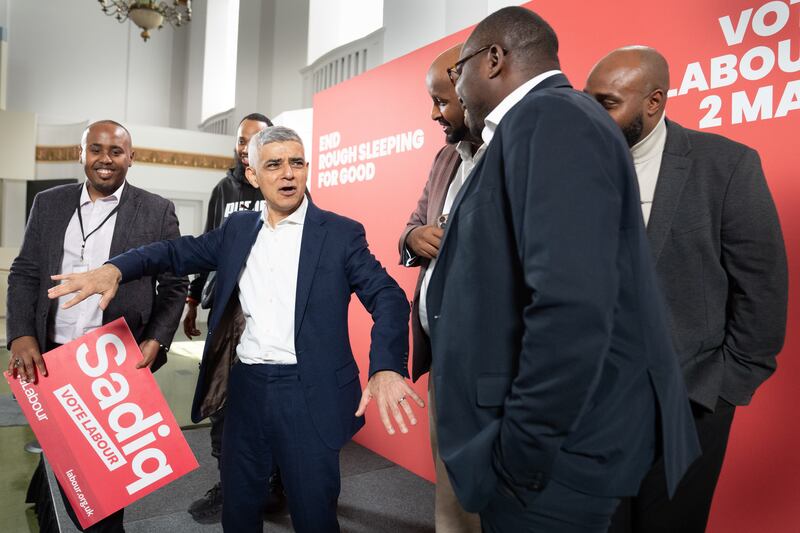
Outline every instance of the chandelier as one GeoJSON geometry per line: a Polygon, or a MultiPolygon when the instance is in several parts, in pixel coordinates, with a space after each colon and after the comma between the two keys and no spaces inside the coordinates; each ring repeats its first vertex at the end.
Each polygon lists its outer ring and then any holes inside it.
{"type": "Polygon", "coordinates": [[[165,20],[173,27],[180,27],[183,23],[191,21],[191,0],[173,0],[170,5],[167,1],[145,0],[98,0],[104,13],[109,16],[114,16],[118,22],[122,23],[129,19],[135,24],[142,29],[141,36],[145,42],[150,38],[149,30],[162,28],[165,20]]]}

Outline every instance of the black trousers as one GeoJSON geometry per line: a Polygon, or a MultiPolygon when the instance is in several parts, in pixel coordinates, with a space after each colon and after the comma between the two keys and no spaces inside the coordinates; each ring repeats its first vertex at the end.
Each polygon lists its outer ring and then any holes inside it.
{"type": "Polygon", "coordinates": [[[542,492],[523,492],[517,495],[520,499],[506,493],[500,488],[484,510],[480,512],[481,529],[485,533],[603,533],[607,530],[610,519],[619,502],[618,498],[587,495],[551,479],[542,492]]]}
{"type": "MultiPolygon", "coordinates": [[[[221,468],[222,446],[222,440],[225,422],[225,406],[224,406],[213,414],[209,416],[210,424],[211,452],[212,456],[216,458],[218,462],[218,468],[221,468]]],[[[274,476],[280,473],[277,463],[273,461],[273,467],[270,476],[270,480],[274,476]]]]}
{"type": "Polygon", "coordinates": [[[78,530],[88,533],[124,533],[123,521],[124,517],[124,508],[99,521],[95,524],[85,529],[81,528],[77,517],[63,490],[59,482],[59,490],[68,514],[73,523],[78,530]]]}
{"type": "Polygon", "coordinates": [[[636,497],[623,499],[612,520],[609,533],[701,533],[705,531],[713,496],[722,467],[735,410],[734,406],[719,398],[714,413],[692,403],[695,424],[703,454],[691,465],[682,479],[672,500],[667,495],[663,458],[659,459],[647,474],[636,497]]]}
{"type": "Polygon", "coordinates": [[[224,429],[225,415],[225,405],[215,413],[209,416],[210,424],[211,452],[213,457],[215,457],[219,461],[222,455],[222,437],[224,429]]]}
{"type": "Polygon", "coordinates": [[[330,449],[320,437],[312,421],[296,365],[244,364],[238,363],[233,366],[229,379],[228,406],[223,436],[221,471],[224,496],[222,515],[222,524],[225,531],[232,533],[259,533],[264,529],[261,512],[267,489],[267,480],[275,462],[279,466],[288,501],[293,528],[299,533],[337,533],[339,529],[336,513],[340,487],[339,450],[330,449]]]}

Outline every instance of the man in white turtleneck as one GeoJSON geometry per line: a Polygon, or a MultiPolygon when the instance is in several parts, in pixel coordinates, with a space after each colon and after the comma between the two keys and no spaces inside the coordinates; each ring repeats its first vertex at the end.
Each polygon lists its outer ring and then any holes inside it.
{"type": "Polygon", "coordinates": [[[659,171],[666,141],[667,133],[665,118],[663,111],[653,130],[632,146],[631,150],[640,190],[640,198],[645,226],[648,225],[653,203],[659,171]]]}
{"type": "Polygon", "coordinates": [[[621,128],[631,150],[639,184],[644,221],[671,320],[673,342],[681,364],[703,453],[687,471],[671,501],[665,492],[663,463],[657,462],[645,478],[636,497],[622,500],[609,532],[704,531],[725,452],[735,407],[748,404],[757,387],[773,373],[784,340],[788,294],[786,256],[776,210],[756,151],[721,136],[687,129],[664,117],[670,76],[665,58],[653,48],[633,46],[613,51],[599,62],[589,75],[585,91],[595,97],[621,128]]]}

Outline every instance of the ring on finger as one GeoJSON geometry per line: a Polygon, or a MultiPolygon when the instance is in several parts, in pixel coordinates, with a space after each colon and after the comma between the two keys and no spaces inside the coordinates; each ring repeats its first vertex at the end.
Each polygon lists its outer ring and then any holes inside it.
{"type": "Polygon", "coordinates": [[[18,368],[22,366],[22,362],[20,358],[16,358],[15,357],[13,366],[16,368],[18,368]]]}

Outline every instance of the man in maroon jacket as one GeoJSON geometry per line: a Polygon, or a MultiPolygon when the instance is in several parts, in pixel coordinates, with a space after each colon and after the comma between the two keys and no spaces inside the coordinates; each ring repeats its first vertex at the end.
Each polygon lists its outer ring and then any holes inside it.
{"type": "MultiPolygon", "coordinates": [[[[447,71],[458,59],[461,48],[461,43],[443,53],[435,59],[427,74],[426,83],[432,102],[431,119],[442,125],[447,143],[437,154],[421,197],[399,240],[401,264],[408,267],[420,266],[411,315],[411,323],[413,338],[413,355],[412,376],[415,381],[431,369],[431,352],[425,301],[425,291],[433,269],[449,211],[455,197],[482,153],[482,140],[474,138],[464,124],[464,114],[447,71]]],[[[429,392],[430,399],[429,414],[431,418],[431,443],[437,474],[435,523],[437,532],[480,532],[480,526],[478,515],[465,512],[454,495],[444,466],[438,454],[435,424],[434,392],[432,387],[429,392]]]]}

